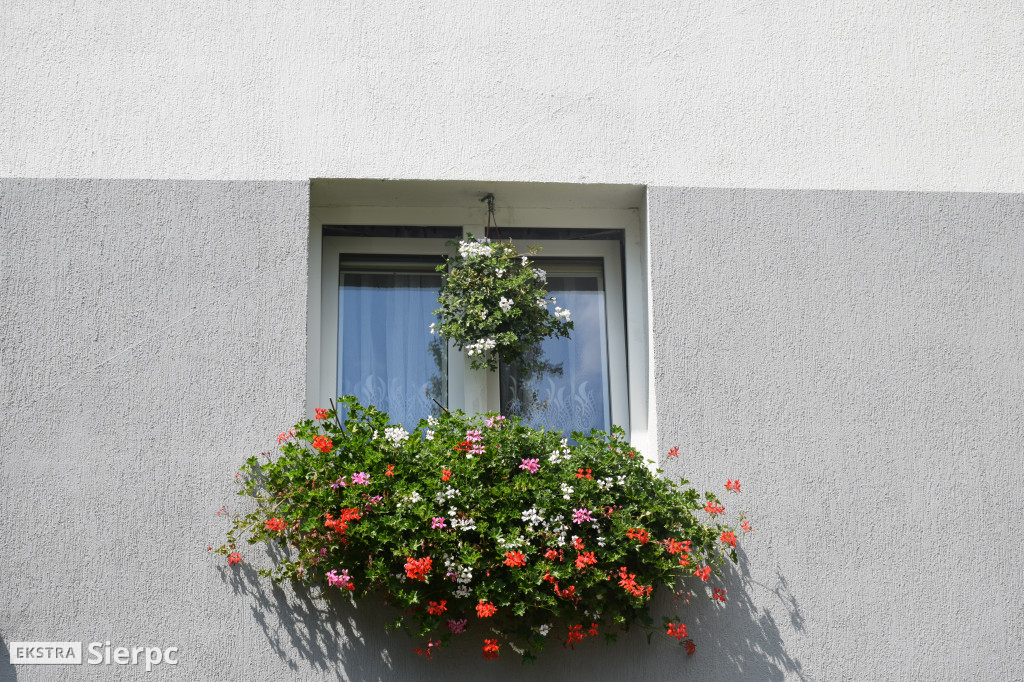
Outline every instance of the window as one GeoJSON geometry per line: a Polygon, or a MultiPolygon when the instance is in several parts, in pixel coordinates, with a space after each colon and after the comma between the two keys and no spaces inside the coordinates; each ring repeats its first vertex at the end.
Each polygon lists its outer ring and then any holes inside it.
{"type": "Polygon", "coordinates": [[[448,207],[408,209],[400,206],[326,207],[311,212],[310,410],[339,395],[352,394],[389,412],[394,420],[409,427],[425,414],[436,413],[444,406],[473,413],[489,411],[520,415],[527,423],[569,431],[623,425],[636,445],[647,429],[645,297],[640,289],[627,290],[626,266],[636,255],[637,211],[549,210],[520,212],[518,226],[501,227],[500,237],[513,239],[519,248],[542,247],[534,261],[547,272],[548,288],[560,306],[571,309],[575,328],[571,339],[549,339],[539,346],[543,369],[525,375],[517,367],[503,365],[498,372],[472,371],[464,353],[429,333],[441,278],[434,268],[456,249],[446,243],[469,233],[482,236],[481,207],[470,204],[464,210],[448,207]],[[476,218],[474,227],[457,226],[461,212],[476,218]],[[627,324],[630,319],[644,320],[639,334],[627,324]],[[630,300],[637,309],[627,316],[630,300]]]}

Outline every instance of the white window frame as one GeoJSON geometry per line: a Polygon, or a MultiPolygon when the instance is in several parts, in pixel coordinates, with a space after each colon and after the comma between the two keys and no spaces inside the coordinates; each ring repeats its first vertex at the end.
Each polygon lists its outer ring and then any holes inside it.
{"type": "MultiPolygon", "coordinates": [[[[525,241],[519,246],[526,247],[535,243],[543,248],[540,256],[603,258],[607,309],[610,398],[612,423],[623,427],[632,443],[651,461],[656,461],[653,411],[652,380],[649,370],[648,296],[646,282],[646,242],[641,222],[643,208],[556,208],[534,207],[499,215],[499,224],[505,227],[623,230],[624,240],[525,241]]],[[[306,414],[311,416],[314,408],[327,404],[336,381],[338,265],[341,253],[402,254],[422,254],[429,241],[431,254],[437,252],[436,240],[381,237],[323,237],[325,225],[445,225],[458,227],[477,236],[483,235],[480,206],[311,206],[310,212],[308,316],[307,321],[307,389],[306,414]]],[[[448,402],[471,413],[498,409],[500,400],[497,372],[469,370],[463,353],[449,347],[448,402]]]]}

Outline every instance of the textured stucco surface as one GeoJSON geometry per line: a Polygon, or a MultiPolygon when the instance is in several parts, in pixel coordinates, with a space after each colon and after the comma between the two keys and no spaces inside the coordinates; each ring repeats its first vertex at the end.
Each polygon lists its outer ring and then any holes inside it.
{"type": "Polygon", "coordinates": [[[1017,195],[768,191],[649,188],[653,346],[661,450],[679,443],[682,455],[666,471],[684,473],[706,488],[738,476],[745,488],[737,503],[751,510],[755,532],[744,540],[747,559],[729,592],[734,600],[715,620],[711,646],[693,667],[695,679],[768,679],[778,670],[813,679],[1019,679],[1024,620],[1020,543],[1014,533],[1024,508],[1019,491],[1024,483],[1024,427],[1020,416],[1024,387],[1024,197],[1017,195]]]}
{"type": "Polygon", "coordinates": [[[471,0],[382,0],[230,3],[169,0],[157,3],[6,0],[0,8],[0,177],[102,177],[305,180],[312,177],[358,177],[603,182],[698,186],[987,191],[1024,191],[1024,75],[1024,5],[1004,0],[821,3],[805,1],[729,0],[482,3],[471,0]]]}
{"type": "Polygon", "coordinates": [[[265,650],[246,600],[233,598],[205,547],[225,530],[215,510],[232,499],[231,471],[245,458],[273,442],[272,426],[300,417],[304,403],[308,182],[257,183],[59,180],[0,180],[0,518],[4,519],[0,533],[0,680],[137,679],[138,669],[118,670],[116,666],[9,666],[5,645],[12,641],[105,641],[182,647],[176,679],[203,679],[198,660],[229,677],[228,665],[239,665],[238,679],[254,679],[251,649],[265,650]]]}
{"type": "Polygon", "coordinates": [[[756,532],[744,539],[741,565],[724,578],[730,600],[724,609],[701,602],[686,614],[700,647],[694,659],[658,637],[650,647],[636,635],[609,649],[593,642],[574,654],[555,649],[526,670],[511,656],[485,663],[470,640],[430,664],[415,656],[405,635],[382,633],[387,610],[366,601],[357,609],[310,600],[205,554],[227,526],[213,511],[232,500],[230,474],[246,456],[272,446],[276,430],[302,413],[304,393],[308,183],[261,182],[0,180],[0,298],[3,308],[0,354],[0,657],[0,680],[137,679],[138,669],[113,667],[47,668],[7,665],[6,644],[26,640],[102,641],[180,647],[179,666],[158,668],[150,679],[544,680],[809,679],[1015,679],[1023,629],[1021,551],[1010,535],[1022,513],[1021,401],[1024,346],[1024,200],[1018,195],[784,191],[651,188],[648,195],[654,376],[661,453],[680,444],[681,457],[664,463],[670,475],[686,474],[700,488],[720,489],[727,477],[743,480],[744,492],[728,509],[749,508],[756,532]]]}

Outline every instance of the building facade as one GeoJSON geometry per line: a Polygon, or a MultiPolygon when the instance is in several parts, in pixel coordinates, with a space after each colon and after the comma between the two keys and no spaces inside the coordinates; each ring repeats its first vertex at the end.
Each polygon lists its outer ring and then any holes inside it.
{"type": "MultiPolygon", "coordinates": [[[[1011,532],[1022,513],[1024,358],[1024,152],[1023,10],[1001,2],[940,9],[931,4],[586,3],[500,7],[448,0],[439,4],[255,2],[245,9],[194,3],[9,3],[3,10],[0,116],[0,394],[3,430],[0,439],[0,650],[27,641],[111,642],[115,646],[177,647],[177,664],[156,666],[153,679],[699,679],[1019,679],[1015,656],[1023,635],[1021,552],[1011,532]],[[609,318],[607,411],[666,473],[714,490],[738,477],[755,531],[742,539],[739,565],[726,573],[727,604],[692,603],[687,614],[698,652],[634,633],[613,646],[552,647],[529,669],[512,656],[484,662],[474,642],[423,661],[405,634],[382,632],[388,611],[380,604],[330,605],[226,565],[206,552],[228,528],[218,509],[235,503],[232,475],[249,455],[274,448],[276,434],[320,405],[336,375],[337,319],[325,323],[324,281],[337,276],[333,239],[398,238],[395,228],[483,228],[486,193],[495,194],[498,225],[568,244],[585,231],[615,234],[619,309],[609,318]]],[[[131,665],[12,666],[2,657],[0,681],[135,677],[131,665]]],[[[468,409],[493,406],[499,387],[449,382],[468,409]]]]}

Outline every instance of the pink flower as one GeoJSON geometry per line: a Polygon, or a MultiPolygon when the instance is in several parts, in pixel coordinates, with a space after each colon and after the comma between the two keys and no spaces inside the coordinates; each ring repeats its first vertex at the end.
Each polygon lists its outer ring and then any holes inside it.
{"type": "Polygon", "coordinates": [[[469,430],[466,434],[466,440],[471,443],[479,442],[482,438],[482,432],[478,430],[469,430]]]}
{"type": "Polygon", "coordinates": [[[521,469],[526,470],[530,473],[536,473],[539,469],[539,458],[523,458],[520,466],[518,467],[521,469]]]}
{"type": "Polygon", "coordinates": [[[352,483],[358,485],[368,485],[370,481],[370,475],[365,472],[359,472],[352,475],[352,483]]]}
{"type": "Polygon", "coordinates": [[[446,527],[446,521],[444,517],[433,517],[432,522],[431,529],[442,529],[446,527]]]}
{"type": "Polygon", "coordinates": [[[485,418],[485,425],[490,428],[494,428],[501,425],[506,418],[499,415],[500,416],[485,418]]]}
{"type": "Polygon", "coordinates": [[[467,621],[466,617],[458,620],[454,619],[448,619],[447,622],[449,630],[454,634],[457,634],[465,632],[467,621]]]}
{"type": "Polygon", "coordinates": [[[595,521],[588,508],[582,508],[580,509],[574,509],[573,518],[573,523],[580,524],[590,521],[595,521]]]}
{"type": "Polygon", "coordinates": [[[473,455],[483,455],[485,452],[484,446],[476,444],[471,448],[469,449],[468,454],[473,455]]]}
{"type": "Polygon", "coordinates": [[[336,481],[330,484],[332,488],[336,489],[340,487],[347,487],[347,482],[345,481],[345,477],[339,477],[336,481]]]}
{"type": "Polygon", "coordinates": [[[351,580],[348,574],[348,570],[344,569],[339,573],[333,570],[326,574],[327,581],[330,586],[340,587],[351,591],[354,590],[354,585],[352,585],[351,580]]]}

